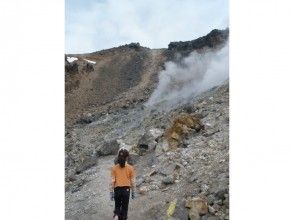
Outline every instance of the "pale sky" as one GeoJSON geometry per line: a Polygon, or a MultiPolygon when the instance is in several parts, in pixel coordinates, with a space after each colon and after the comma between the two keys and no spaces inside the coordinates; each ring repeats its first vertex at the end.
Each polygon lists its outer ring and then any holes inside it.
{"type": "Polygon", "coordinates": [[[170,41],[183,41],[195,39],[207,34],[213,29],[223,29],[229,26],[229,5],[228,0],[65,0],[65,53],[86,53],[114,47],[133,42],[138,42],[143,46],[151,48],[167,48],[170,41]]]}

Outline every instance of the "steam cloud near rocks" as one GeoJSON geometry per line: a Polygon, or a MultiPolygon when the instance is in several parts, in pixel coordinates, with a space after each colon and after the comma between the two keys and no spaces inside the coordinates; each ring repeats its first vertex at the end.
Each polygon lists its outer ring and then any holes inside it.
{"type": "Polygon", "coordinates": [[[146,106],[151,108],[161,106],[171,108],[189,101],[192,98],[216,86],[220,85],[229,78],[229,47],[227,43],[223,48],[217,51],[208,51],[201,54],[193,51],[189,56],[184,58],[177,63],[173,62],[167,62],[165,65],[165,69],[159,73],[159,83],[157,87],[146,104],[146,106]]]}

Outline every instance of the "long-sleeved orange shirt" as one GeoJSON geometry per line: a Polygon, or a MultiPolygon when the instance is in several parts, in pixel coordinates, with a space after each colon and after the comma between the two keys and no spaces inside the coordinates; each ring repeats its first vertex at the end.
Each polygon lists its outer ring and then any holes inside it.
{"type": "Polygon", "coordinates": [[[135,174],[133,166],[130,165],[126,163],[125,166],[126,167],[121,168],[119,164],[113,166],[111,170],[112,186],[113,188],[125,186],[134,187],[134,178],[135,174]]]}

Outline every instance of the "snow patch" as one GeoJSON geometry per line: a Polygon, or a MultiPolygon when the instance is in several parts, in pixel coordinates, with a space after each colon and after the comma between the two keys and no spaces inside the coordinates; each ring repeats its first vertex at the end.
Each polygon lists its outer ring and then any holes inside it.
{"type": "Polygon", "coordinates": [[[79,59],[75,57],[67,57],[67,61],[70,63],[75,61],[79,59]]]}
{"type": "Polygon", "coordinates": [[[85,59],[84,60],[92,64],[96,64],[96,62],[94,61],[89,60],[85,59]]]}

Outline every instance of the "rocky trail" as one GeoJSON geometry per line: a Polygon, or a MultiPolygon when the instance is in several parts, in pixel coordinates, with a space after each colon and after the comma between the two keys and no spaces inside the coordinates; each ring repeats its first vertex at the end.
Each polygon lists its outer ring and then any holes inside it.
{"type": "MultiPolygon", "coordinates": [[[[137,199],[130,200],[129,219],[163,219],[168,205],[175,197],[179,200],[175,212],[174,219],[187,219],[188,211],[185,207],[185,200],[192,195],[199,195],[206,199],[211,211],[204,216],[216,219],[228,219],[228,164],[229,160],[228,153],[228,127],[229,123],[228,114],[228,84],[211,90],[198,97],[189,104],[168,112],[156,112],[150,113],[149,109],[139,108],[112,115],[107,115],[99,120],[75,129],[76,137],[76,143],[80,146],[89,147],[93,138],[101,144],[118,136],[119,142],[116,146],[116,150],[122,145],[130,149],[135,162],[137,189],[137,199]],[[203,115],[202,122],[205,126],[204,130],[199,133],[191,132],[176,150],[162,150],[162,133],[171,119],[188,111],[203,115]],[[155,141],[156,147],[142,152],[135,146],[142,141],[149,144],[155,141]],[[154,136],[150,135],[150,130],[152,131],[154,136]]],[[[109,191],[110,169],[116,156],[106,152],[107,156],[94,157],[97,162],[79,174],[66,192],[66,219],[111,219],[113,204],[109,198],[109,191]]]]}
{"type": "Polygon", "coordinates": [[[106,219],[112,219],[111,215],[113,211],[113,202],[110,201],[109,194],[109,182],[110,180],[109,175],[109,171],[113,163],[113,156],[107,156],[109,157],[104,157],[99,160],[99,165],[87,170],[85,174],[90,177],[84,185],[82,189],[72,194],[66,195],[66,200],[70,202],[71,205],[66,208],[66,213],[71,213],[64,219],[83,219],[87,220],[106,219]]]}

